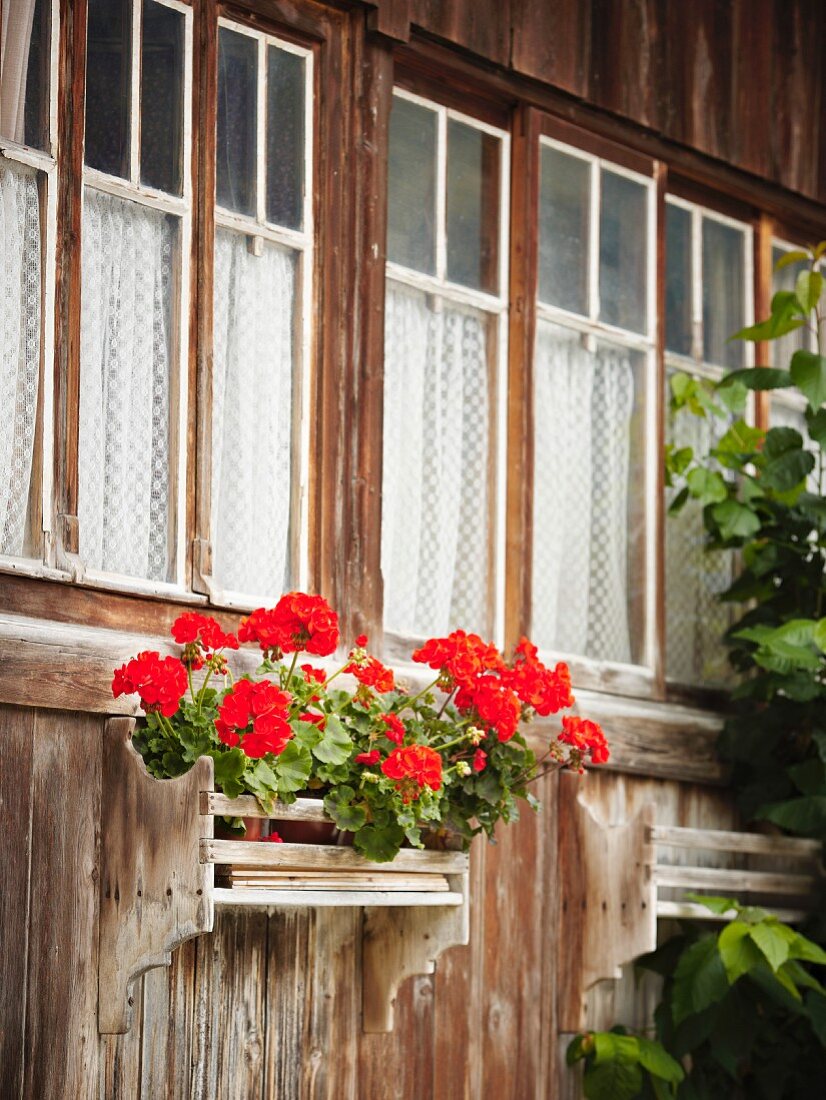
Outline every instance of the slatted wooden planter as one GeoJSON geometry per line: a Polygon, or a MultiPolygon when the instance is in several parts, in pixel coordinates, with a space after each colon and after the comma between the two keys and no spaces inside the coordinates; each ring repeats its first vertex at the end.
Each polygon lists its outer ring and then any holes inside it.
{"type": "MultiPolygon", "coordinates": [[[[348,847],[215,839],[214,816],[266,816],[251,797],[231,800],[214,791],[212,761],[204,758],[179,779],[158,781],[149,775],[131,743],[133,719],[111,719],[106,726],[101,801],[101,876],[99,968],[99,1030],[103,1033],[123,1033],[130,1027],[131,985],[146,970],[171,963],[171,951],[186,940],[212,930],[215,906],[355,906],[362,909],[363,1030],[386,1032],[393,1026],[393,1006],[399,985],[407,976],[432,973],[439,955],[449,947],[468,943],[468,855],[460,851],[402,851],[391,864],[373,864],[348,847]],[[215,866],[225,869],[216,886],[215,866]]],[[[315,800],[299,800],[292,806],[279,806],[274,815],[277,819],[327,820],[315,800]]]]}
{"type": "Polygon", "coordinates": [[[789,924],[803,920],[821,902],[824,885],[821,845],[817,841],[734,831],[688,828],[657,824],[654,804],[644,805],[634,817],[622,823],[609,825],[596,819],[586,802],[583,783],[575,775],[560,775],[558,857],[563,932],[558,941],[558,1007],[561,1032],[574,1034],[586,1025],[586,992],[600,980],[621,978],[621,968],[657,946],[657,919],[693,919],[721,921],[734,913],[718,915],[684,896],[688,893],[722,896],[765,908],[789,924]]]}

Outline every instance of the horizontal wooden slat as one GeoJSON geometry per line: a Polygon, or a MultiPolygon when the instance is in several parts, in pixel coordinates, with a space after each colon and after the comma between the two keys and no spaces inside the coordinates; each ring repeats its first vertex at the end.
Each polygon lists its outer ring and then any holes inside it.
{"type": "Polygon", "coordinates": [[[402,907],[425,906],[457,907],[465,901],[461,893],[398,891],[393,892],[341,891],[304,891],[249,889],[219,889],[214,890],[213,900],[216,906],[284,907],[289,906],[335,906],[340,907],[351,906],[402,907]]]}
{"type": "Polygon", "coordinates": [[[810,860],[819,858],[822,852],[822,844],[815,840],[758,834],[689,828],[673,826],[654,826],[649,835],[655,843],[671,846],[772,856],[786,856],[810,860]]]}
{"type": "MultiPolygon", "coordinates": [[[[698,903],[668,901],[664,900],[657,902],[656,912],[659,919],[686,919],[723,922],[732,919],[736,916],[736,910],[729,910],[723,914],[714,913],[706,907],[698,903]]],[[[785,923],[796,923],[805,919],[808,915],[807,911],[800,909],[780,909],[770,908],[768,911],[785,923]]]]}
{"type": "Polygon", "coordinates": [[[219,792],[201,792],[201,814],[232,817],[248,817],[281,820],[308,821],[329,821],[320,799],[298,798],[295,803],[289,805],[277,802],[272,812],[264,811],[253,796],[242,796],[231,800],[219,792]]]}
{"type": "MultiPolygon", "coordinates": [[[[206,839],[200,840],[201,861],[242,866],[266,866],[297,870],[311,869],[375,871],[377,865],[347,847],[320,846],[295,844],[206,839]]],[[[460,852],[403,850],[398,853],[391,865],[382,865],[388,871],[458,874],[468,870],[468,854],[460,852]]]]}
{"type": "Polygon", "coordinates": [[[800,875],[738,869],[726,869],[710,867],[655,865],[653,875],[654,881],[658,886],[691,889],[718,889],[740,894],[744,892],[758,892],[762,893],[804,896],[814,890],[819,879],[810,875],[800,875]]]}
{"type": "Polygon", "coordinates": [[[234,868],[229,877],[232,886],[268,888],[351,890],[379,891],[384,890],[448,891],[450,887],[445,875],[426,873],[372,873],[353,871],[339,873],[326,871],[305,871],[297,872],[259,868],[234,868]]]}

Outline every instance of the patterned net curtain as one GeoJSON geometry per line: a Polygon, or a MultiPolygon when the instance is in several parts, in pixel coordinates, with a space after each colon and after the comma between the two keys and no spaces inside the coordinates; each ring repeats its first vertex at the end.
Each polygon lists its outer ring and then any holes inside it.
{"type": "Polygon", "coordinates": [[[162,212],[88,188],[84,195],[83,225],[81,347],[81,391],[79,437],[79,502],[80,552],[88,568],[163,582],[169,579],[173,556],[169,547],[170,477],[169,411],[170,407],[170,299],[174,231],[170,219],[162,212]]]}
{"type": "Polygon", "coordinates": [[[385,410],[384,414],[382,563],[385,597],[385,625],[389,630],[419,636],[444,633],[458,626],[484,631],[488,565],[487,524],[489,512],[488,466],[490,406],[487,321],[482,314],[441,301],[441,312],[432,309],[425,294],[387,282],[385,312],[385,410]]]}
{"type": "Polygon", "coordinates": [[[535,445],[532,639],[544,648],[626,663],[632,659],[628,610],[628,506],[631,424],[634,401],[634,375],[630,351],[602,344],[588,351],[580,336],[539,319],[537,326],[535,357],[535,445]]]}
{"type": "Polygon", "coordinates": [[[276,245],[266,244],[261,257],[250,254],[245,235],[220,228],[216,230],[214,330],[212,462],[213,569],[217,581],[225,590],[262,595],[281,592],[288,583],[290,566],[289,554],[293,377],[293,322],[296,288],[295,255],[276,245]]]}
{"type": "Polygon", "coordinates": [[[40,218],[38,188],[35,172],[9,161],[0,160],[0,324],[0,407],[3,411],[4,427],[0,437],[0,529],[0,554],[21,556],[25,551],[26,522],[31,480],[38,394],[40,347],[40,218]]]}

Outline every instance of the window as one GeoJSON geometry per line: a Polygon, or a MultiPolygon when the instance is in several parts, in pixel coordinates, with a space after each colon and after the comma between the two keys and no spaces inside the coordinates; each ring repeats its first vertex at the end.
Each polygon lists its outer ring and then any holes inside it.
{"type": "Polygon", "coordinates": [[[85,163],[83,199],[78,501],[80,555],[89,574],[113,574],[162,584],[183,582],[184,536],[187,336],[191,203],[189,134],[191,71],[191,9],[175,0],[90,0],[87,38],[85,163]]]}
{"type": "Polygon", "coordinates": [[[308,448],[306,407],[310,343],[309,319],[312,270],[312,197],[306,182],[311,179],[312,55],[303,49],[223,20],[219,23],[213,331],[211,513],[212,517],[213,579],[223,602],[252,602],[281,594],[307,558],[299,507],[307,479],[308,448]]]}
{"type": "MultiPolygon", "coordinates": [[[[747,225],[677,197],[668,196],[665,213],[666,283],[665,339],[667,380],[679,371],[716,381],[729,370],[744,367],[751,363],[751,345],[728,338],[752,320],[751,232],[747,225]]],[[[666,636],[666,676],[681,684],[721,684],[727,677],[726,651],[720,640],[732,619],[727,608],[719,604],[715,596],[731,584],[733,561],[727,557],[705,554],[702,506],[690,499],[681,512],[666,521],[665,572],[666,636]]],[[[688,447],[702,455],[716,442],[715,433],[720,431],[720,420],[683,416],[667,420],[666,439],[677,448],[688,447]]]]}
{"type": "Polygon", "coordinates": [[[504,374],[507,304],[506,235],[508,138],[504,131],[398,89],[393,98],[389,143],[387,269],[385,319],[383,466],[381,563],[384,583],[384,625],[387,632],[410,637],[444,633],[458,626],[490,634],[495,628],[501,552],[498,515],[503,502],[504,374]]]}
{"type": "Polygon", "coordinates": [[[653,178],[545,136],[540,139],[538,292],[533,377],[533,505],[531,635],[541,650],[615,663],[642,665],[650,664],[650,630],[646,578],[650,568],[650,486],[655,459],[650,443],[656,435],[652,399],[655,381],[654,248],[655,239],[653,178]]]}
{"type": "Polygon", "coordinates": [[[53,288],[44,274],[53,262],[55,243],[56,182],[53,73],[56,67],[57,19],[48,0],[8,0],[3,4],[0,43],[0,304],[0,396],[5,422],[0,442],[0,556],[27,559],[40,558],[44,552],[44,527],[48,530],[52,465],[44,458],[42,442],[44,420],[48,418],[52,396],[53,288]]]}

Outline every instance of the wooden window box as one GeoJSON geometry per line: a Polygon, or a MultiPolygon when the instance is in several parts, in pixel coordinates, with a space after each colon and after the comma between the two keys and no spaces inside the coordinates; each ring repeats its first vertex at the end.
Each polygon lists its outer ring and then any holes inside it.
{"type": "Polygon", "coordinates": [[[215,839],[214,816],[253,816],[300,820],[328,820],[315,800],[299,800],[292,806],[279,806],[273,816],[262,812],[253,798],[229,799],[214,791],[212,761],[202,757],[187,774],[173,780],[155,780],[130,742],[135,720],[120,717],[106,722],[101,799],[101,857],[99,975],[99,1032],[120,1034],[130,1028],[130,986],[137,976],[154,967],[170,964],[172,950],[192,937],[212,931],[215,906],[355,906],[362,909],[363,1030],[380,1033],[392,1030],[394,1000],[401,981],[412,975],[433,973],[438,956],[449,947],[468,943],[468,854],[457,851],[402,850],[391,864],[374,864],[346,846],[215,839]],[[216,866],[224,869],[216,884],[216,866]]]}

